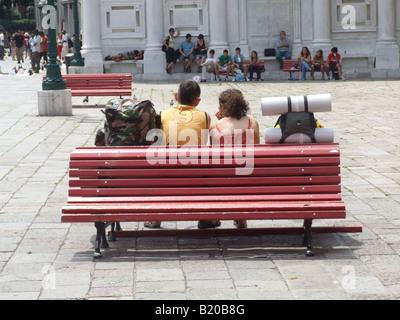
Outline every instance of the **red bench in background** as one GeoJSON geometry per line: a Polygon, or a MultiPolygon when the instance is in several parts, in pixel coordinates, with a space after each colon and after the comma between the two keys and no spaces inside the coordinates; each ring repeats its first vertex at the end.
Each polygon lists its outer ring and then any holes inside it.
{"type": "MultiPolygon", "coordinates": [[[[292,228],[286,232],[304,233],[304,244],[307,248],[307,256],[312,256],[311,232],[359,232],[357,228],[312,228],[312,221],[318,219],[344,219],[346,215],[345,205],[341,197],[340,153],[338,144],[315,144],[311,145],[257,145],[254,149],[254,157],[247,158],[254,163],[254,170],[248,175],[237,175],[237,169],[245,166],[242,158],[233,157],[232,161],[225,161],[226,152],[232,152],[233,148],[213,147],[161,147],[157,150],[168,159],[165,163],[150,163],[155,148],[137,147],[77,148],[71,155],[70,168],[69,197],[68,202],[62,209],[62,223],[95,223],[97,234],[94,258],[101,257],[100,248],[109,248],[104,230],[109,226],[119,222],[170,221],[193,221],[195,225],[197,220],[270,220],[287,219],[304,220],[304,228],[292,228]],[[192,159],[190,163],[179,160],[183,154],[185,160],[192,159]]],[[[111,238],[122,236],[202,235],[211,233],[224,234],[254,234],[283,233],[285,229],[221,229],[214,230],[137,230],[116,232],[112,229],[111,238]]],[[[244,147],[241,155],[245,155],[244,147]]]]}
{"type": "MultiPolygon", "coordinates": [[[[300,72],[299,64],[298,60],[283,60],[283,71],[285,72],[289,72],[290,76],[289,80],[294,80],[292,73],[296,72],[300,72]]],[[[327,61],[324,61],[324,65],[326,65],[327,61]]],[[[319,72],[318,70],[317,72],[319,72]]]]}
{"type": "MultiPolygon", "coordinates": [[[[261,73],[264,73],[266,71],[265,66],[265,61],[263,60],[259,60],[258,65],[260,67],[261,71],[261,73]]],[[[219,73],[220,76],[227,76],[227,71],[220,70],[219,73]]],[[[244,62],[247,66],[247,67],[249,71],[250,62],[249,60],[244,60],[244,62]]],[[[211,71],[210,73],[212,74],[216,72],[211,71]]]]}
{"type": "Polygon", "coordinates": [[[90,96],[117,96],[121,97],[126,96],[130,97],[132,94],[132,74],[73,74],[61,76],[66,80],[66,87],[71,90],[73,96],[81,96],[86,97],[86,102],[90,96]]]}

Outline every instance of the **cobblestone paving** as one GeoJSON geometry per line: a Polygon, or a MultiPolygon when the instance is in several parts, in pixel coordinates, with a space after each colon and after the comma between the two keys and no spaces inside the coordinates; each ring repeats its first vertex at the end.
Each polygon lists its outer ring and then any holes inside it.
{"type": "MultiPolygon", "coordinates": [[[[95,227],[89,224],[61,224],[61,206],[67,202],[69,154],[78,146],[93,146],[95,131],[101,126],[103,119],[100,109],[108,98],[91,98],[88,105],[82,105],[82,98],[74,98],[74,115],[70,117],[37,117],[37,91],[41,86],[41,75],[8,77],[0,75],[0,276],[0,299],[155,299],[159,300],[226,299],[238,300],[275,299],[400,299],[400,117],[399,113],[400,81],[331,82],[327,81],[242,83],[203,83],[201,109],[213,115],[216,111],[218,94],[226,88],[240,88],[250,104],[252,116],[260,122],[263,131],[276,123],[276,117],[262,117],[260,103],[262,97],[331,93],[333,98],[333,113],[316,114],[326,127],[335,129],[336,141],[340,143],[342,152],[343,197],[347,206],[348,219],[341,221],[320,221],[314,225],[359,225],[363,227],[363,233],[347,234],[319,234],[314,236],[315,258],[305,258],[300,235],[288,235],[231,237],[185,238],[170,237],[158,238],[121,239],[104,252],[104,259],[92,261],[95,227]]],[[[140,99],[151,99],[159,112],[168,107],[178,83],[134,83],[134,94],[140,99]]],[[[290,221],[266,222],[250,222],[255,227],[301,225],[290,221]]],[[[165,223],[164,227],[190,227],[190,223],[165,223]]],[[[143,228],[142,224],[123,224],[124,228],[143,228]]],[[[229,227],[232,222],[224,222],[222,227],[229,227]]],[[[2,64],[3,73],[8,65],[2,64]]]]}

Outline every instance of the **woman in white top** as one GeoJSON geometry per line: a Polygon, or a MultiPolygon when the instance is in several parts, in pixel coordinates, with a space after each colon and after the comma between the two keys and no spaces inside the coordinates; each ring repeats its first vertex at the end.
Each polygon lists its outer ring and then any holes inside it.
{"type": "Polygon", "coordinates": [[[213,75],[211,80],[213,80],[214,75],[218,74],[217,73],[217,57],[215,56],[215,52],[213,49],[209,51],[209,56],[206,60],[201,66],[203,67],[202,70],[202,80],[205,81],[206,79],[206,73],[212,73],[213,75]]]}

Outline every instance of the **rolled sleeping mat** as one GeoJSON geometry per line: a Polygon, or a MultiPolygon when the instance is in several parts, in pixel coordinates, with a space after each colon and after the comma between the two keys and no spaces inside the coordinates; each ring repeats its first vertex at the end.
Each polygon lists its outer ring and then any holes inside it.
{"type": "MultiPolygon", "coordinates": [[[[334,143],[334,129],[324,128],[317,128],[315,132],[315,136],[317,143],[334,143]]],[[[282,137],[282,130],[278,128],[276,129],[266,129],[265,136],[265,144],[279,144],[282,137]]],[[[290,136],[286,139],[285,144],[305,144],[312,143],[311,138],[306,135],[301,133],[297,133],[290,136]]]]}
{"type": "Polygon", "coordinates": [[[306,111],[311,113],[324,112],[332,112],[332,99],[330,94],[322,94],[318,95],[301,96],[285,97],[261,98],[262,112],[263,116],[271,116],[285,114],[289,112],[302,112],[306,111]]]}

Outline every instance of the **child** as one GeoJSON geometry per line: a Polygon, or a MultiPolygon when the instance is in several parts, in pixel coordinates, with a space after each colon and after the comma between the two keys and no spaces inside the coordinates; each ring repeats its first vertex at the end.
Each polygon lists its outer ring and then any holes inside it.
{"type": "Polygon", "coordinates": [[[341,60],[341,56],[338,52],[338,48],[337,47],[333,47],[330,54],[329,54],[327,59],[328,67],[328,72],[333,72],[337,71],[340,79],[344,80],[343,74],[342,73],[341,60]]]}
{"type": "Polygon", "coordinates": [[[207,58],[205,62],[200,66],[204,67],[202,69],[202,81],[206,81],[206,73],[213,73],[211,80],[213,80],[213,77],[216,77],[217,71],[217,59],[215,56],[215,52],[212,48],[209,53],[209,58],[207,58]]]}
{"type": "Polygon", "coordinates": [[[242,53],[241,55],[241,50],[238,46],[238,48],[236,48],[236,54],[232,57],[234,65],[234,68],[240,69],[245,75],[246,79],[247,77],[248,69],[246,64],[244,63],[245,59],[244,55],[242,53]]]}
{"type": "MultiPolygon", "coordinates": [[[[208,132],[212,118],[206,113],[195,108],[199,105],[201,98],[200,100],[201,91],[200,86],[194,80],[185,80],[180,85],[178,91],[179,92],[174,95],[179,104],[161,113],[161,127],[165,134],[166,142],[167,145],[176,145],[180,146],[189,145],[206,145],[207,143],[208,137],[202,137],[202,132],[208,132]]],[[[151,221],[145,223],[145,228],[161,228],[161,221],[151,221]]]]}
{"type": "Polygon", "coordinates": [[[314,75],[315,71],[320,71],[322,74],[322,80],[324,80],[325,71],[329,77],[329,73],[328,70],[326,70],[324,63],[324,59],[323,50],[319,49],[317,52],[317,54],[313,57],[311,73],[313,81],[315,79],[314,75]]]}
{"type": "Polygon", "coordinates": [[[220,56],[217,61],[217,75],[219,79],[219,74],[220,70],[226,72],[227,72],[226,81],[228,80],[228,76],[232,74],[232,79],[233,83],[235,80],[235,76],[234,65],[231,56],[226,48],[223,52],[223,55],[220,56]]]}

